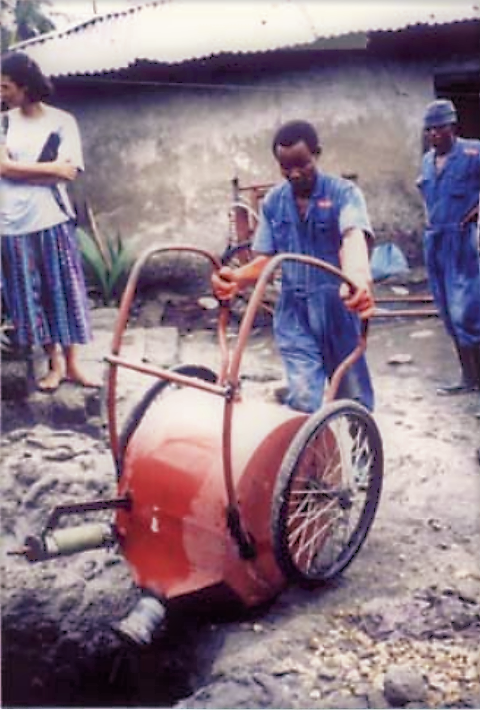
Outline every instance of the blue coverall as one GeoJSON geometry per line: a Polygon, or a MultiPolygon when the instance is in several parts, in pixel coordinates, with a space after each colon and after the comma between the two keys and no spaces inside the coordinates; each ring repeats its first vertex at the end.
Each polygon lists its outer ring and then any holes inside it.
{"type": "MultiPolygon", "coordinates": [[[[339,278],[318,268],[292,261],[282,263],[281,291],[274,314],[274,334],[285,368],[289,392],[286,403],[299,411],[312,412],[318,409],[322,403],[325,383],[339,364],[358,344],[360,324],[358,316],[348,311],[339,296],[339,278]]],[[[372,231],[363,195],[355,184],[342,178],[317,173],[316,184],[310,199],[305,219],[300,219],[290,183],[286,181],[276,186],[265,196],[253,245],[254,252],[270,255],[278,253],[299,253],[316,257],[340,268],[339,254],[345,230],[356,227],[371,235],[372,231]]],[[[336,397],[356,399],[372,411],[374,404],[374,395],[366,361],[363,355],[344,375],[336,397]]]]}
{"type": "Polygon", "coordinates": [[[480,191],[480,141],[457,138],[443,168],[438,174],[435,167],[435,153],[432,148],[423,156],[421,176],[417,182],[425,203],[427,212],[427,223],[424,234],[424,248],[425,262],[434,299],[447,332],[460,347],[480,346],[480,273],[478,240],[475,223],[471,223],[462,228],[460,222],[473,207],[478,204],[480,191]]]}

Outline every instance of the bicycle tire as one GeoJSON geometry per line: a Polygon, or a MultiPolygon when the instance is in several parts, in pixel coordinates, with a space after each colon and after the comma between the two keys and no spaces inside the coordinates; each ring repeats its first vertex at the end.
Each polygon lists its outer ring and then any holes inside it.
{"type": "Polygon", "coordinates": [[[278,565],[288,580],[310,587],[320,585],[340,574],[352,561],[364,543],[375,517],[381,493],[383,476],[383,448],[380,433],[371,415],[366,408],[354,401],[338,400],[327,405],[310,416],[294,437],[285,455],[275,484],[271,514],[271,524],[274,554],[278,565]],[[348,522],[352,515],[353,528],[348,522]]]}

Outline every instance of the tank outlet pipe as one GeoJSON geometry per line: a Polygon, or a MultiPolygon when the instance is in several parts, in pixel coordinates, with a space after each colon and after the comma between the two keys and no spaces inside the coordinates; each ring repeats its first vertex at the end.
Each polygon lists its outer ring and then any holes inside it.
{"type": "Polygon", "coordinates": [[[89,550],[112,547],[117,541],[116,535],[112,525],[105,523],[86,523],[82,525],[65,528],[59,528],[47,532],[41,537],[27,536],[23,549],[11,554],[22,554],[31,562],[43,561],[61,556],[65,556],[89,550]]]}
{"type": "Polygon", "coordinates": [[[160,599],[149,593],[143,593],[141,597],[127,616],[120,621],[112,625],[113,630],[121,637],[139,647],[147,647],[163,626],[166,615],[166,608],[160,599]]]}

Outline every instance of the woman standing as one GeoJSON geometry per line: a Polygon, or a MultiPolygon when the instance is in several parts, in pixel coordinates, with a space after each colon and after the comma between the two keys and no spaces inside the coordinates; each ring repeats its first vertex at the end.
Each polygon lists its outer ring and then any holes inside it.
{"type": "Polygon", "coordinates": [[[91,337],[86,290],[80,255],[76,240],[72,208],[65,185],[75,179],[79,170],[84,170],[81,141],[76,120],[71,114],[45,103],[52,93],[52,86],[37,64],[25,54],[13,52],[2,57],[1,76],[2,101],[9,109],[2,117],[4,141],[0,149],[1,202],[0,211],[2,282],[7,310],[13,324],[17,343],[21,346],[42,346],[48,355],[49,367],[46,376],[37,383],[39,390],[53,392],[64,378],[84,386],[97,386],[80,368],[78,362],[78,345],[89,341],[91,337]]]}

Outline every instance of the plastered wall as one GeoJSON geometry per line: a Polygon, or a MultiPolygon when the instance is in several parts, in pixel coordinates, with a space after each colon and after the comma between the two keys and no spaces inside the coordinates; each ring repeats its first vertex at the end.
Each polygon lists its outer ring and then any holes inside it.
{"type": "Polygon", "coordinates": [[[228,236],[232,177],[238,176],[241,182],[275,181],[279,175],[270,147],[273,132],[284,119],[300,118],[312,121],[320,132],[323,148],[319,168],[339,174],[356,174],[366,197],[373,223],[380,239],[406,235],[420,240],[423,210],[415,185],[421,157],[421,122],[425,106],[433,97],[432,69],[428,64],[344,60],[339,56],[308,70],[251,76],[243,85],[193,85],[128,87],[112,95],[109,91],[90,97],[87,90],[67,103],[80,122],[87,168],[76,188],[77,194],[87,198],[101,225],[111,231],[120,231],[124,238],[133,239],[140,250],[153,242],[195,243],[221,253],[228,236]]]}

